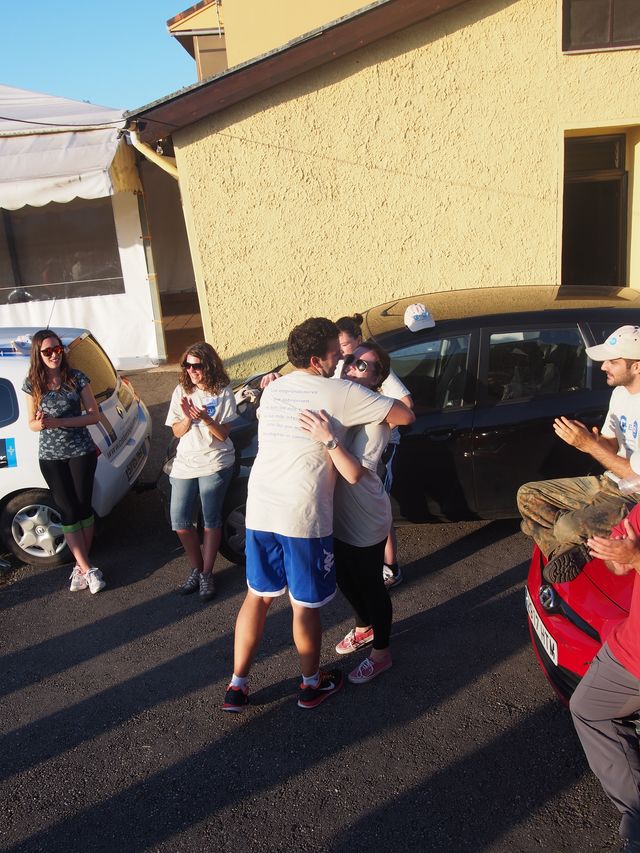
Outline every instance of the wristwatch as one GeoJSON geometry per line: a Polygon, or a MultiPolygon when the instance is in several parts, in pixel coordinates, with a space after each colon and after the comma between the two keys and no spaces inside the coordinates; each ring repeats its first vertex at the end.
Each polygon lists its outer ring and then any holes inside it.
{"type": "Polygon", "coordinates": [[[329,440],[325,442],[324,443],[324,444],[327,449],[327,450],[331,450],[335,449],[338,445],[338,440],[334,437],[329,440]]]}

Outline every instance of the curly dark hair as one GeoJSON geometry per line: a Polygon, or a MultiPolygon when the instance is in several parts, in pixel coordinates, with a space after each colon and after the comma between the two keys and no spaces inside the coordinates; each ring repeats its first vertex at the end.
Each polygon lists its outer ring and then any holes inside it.
{"type": "MultiPolygon", "coordinates": [[[[59,336],[52,329],[41,329],[34,334],[32,338],[28,379],[32,388],[32,395],[36,410],[42,398],[47,392],[47,374],[41,353],[42,343],[49,338],[53,338],[63,347],[62,341],[59,336]]],[[[60,365],[61,384],[75,389],[75,384],[66,355],[67,350],[63,349],[60,365]]]]}
{"type": "Polygon", "coordinates": [[[306,320],[294,328],[289,335],[287,346],[287,355],[291,363],[297,368],[308,368],[312,357],[325,358],[329,348],[329,343],[332,339],[337,341],[339,333],[337,325],[329,319],[321,317],[314,317],[306,320]]]}
{"type": "Polygon", "coordinates": [[[359,353],[362,351],[370,351],[375,354],[379,362],[378,379],[377,385],[375,386],[378,390],[389,375],[391,368],[391,362],[389,354],[380,345],[373,341],[369,340],[358,345],[356,352],[359,353]]]}
{"type": "Polygon", "coordinates": [[[228,375],[224,368],[222,361],[213,347],[205,341],[200,341],[188,347],[182,355],[180,361],[179,383],[186,393],[191,393],[196,386],[187,370],[182,366],[189,355],[199,358],[203,365],[202,383],[208,392],[214,394],[219,394],[230,382],[228,375]]]}
{"type": "Polygon", "coordinates": [[[363,315],[356,313],[352,316],[345,316],[340,318],[335,322],[340,332],[345,333],[354,338],[360,337],[362,334],[361,327],[364,320],[363,315]]]}

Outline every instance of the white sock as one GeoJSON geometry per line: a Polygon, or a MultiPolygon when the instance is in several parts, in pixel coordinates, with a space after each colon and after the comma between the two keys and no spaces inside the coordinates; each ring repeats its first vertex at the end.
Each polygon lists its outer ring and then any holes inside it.
{"type": "Polygon", "coordinates": [[[233,675],[230,684],[230,686],[239,688],[243,689],[247,686],[249,678],[247,677],[240,677],[234,674],[233,675]]]}
{"type": "Polygon", "coordinates": [[[303,680],[303,684],[306,686],[317,687],[320,681],[320,673],[318,670],[313,676],[309,677],[302,676],[303,680]]]}

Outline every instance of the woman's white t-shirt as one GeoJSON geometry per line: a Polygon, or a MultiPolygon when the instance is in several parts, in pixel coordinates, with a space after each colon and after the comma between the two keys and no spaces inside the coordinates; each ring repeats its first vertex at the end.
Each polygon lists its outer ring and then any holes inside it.
{"type": "MultiPolygon", "coordinates": [[[[234,446],[230,438],[222,441],[215,437],[202,420],[195,420],[188,431],[180,438],[171,470],[171,476],[180,479],[188,479],[211,474],[233,465],[235,460],[234,446]]],[[[210,417],[214,417],[217,423],[222,424],[228,423],[237,417],[236,404],[231,385],[227,386],[217,395],[194,388],[192,392],[187,394],[179,384],[173,392],[165,425],[172,426],[185,418],[181,405],[181,398],[186,397],[192,400],[197,408],[206,408],[210,417]]]]}

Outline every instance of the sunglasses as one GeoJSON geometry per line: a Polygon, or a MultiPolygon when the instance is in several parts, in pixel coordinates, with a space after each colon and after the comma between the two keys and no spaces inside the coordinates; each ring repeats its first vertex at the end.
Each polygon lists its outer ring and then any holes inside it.
{"type": "Polygon", "coordinates": [[[41,353],[44,357],[49,358],[54,354],[58,355],[63,353],[64,349],[62,345],[55,345],[57,346],[44,348],[40,350],[41,353]]]}
{"type": "Polygon", "coordinates": [[[188,371],[203,371],[203,362],[190,362],[185,360],[181,363],[182,368],[188,371]]]}
{"type": "Polygon", "coordinates": [[[358,372],[364,374],[370,369],[374,369],[377,373],[381,367],[378,361],[368,361],[348,354],[344,359],[344,367],[354,366],[358,372]]]}

